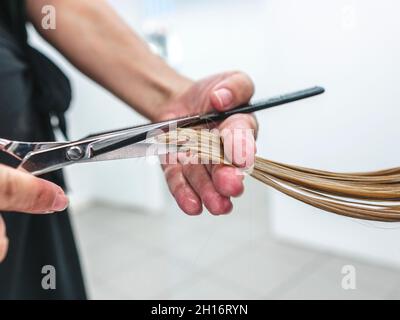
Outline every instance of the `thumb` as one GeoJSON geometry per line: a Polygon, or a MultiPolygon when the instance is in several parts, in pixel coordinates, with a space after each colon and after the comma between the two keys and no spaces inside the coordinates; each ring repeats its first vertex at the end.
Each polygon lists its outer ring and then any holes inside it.
{"type": "Polygon", "coordinates": [[[63,211],[68,205],[68,200],[63,191],[59,186],[45,180],[37,178],[29,174],[1,165],[0,166],[0,211],[11,211],[33,213],[47,213],[59,211],[63,211]]]}
{"type": "Polygon", "coordinates": [[[249,76],[244,73],[240,72],[234,72],[214,87],[211,93],[211,103],[214,108],[219,111],[224,111],[241,105],[246,103],[250,100],[254,93],[254,85],[252,81],[249,76]]]}

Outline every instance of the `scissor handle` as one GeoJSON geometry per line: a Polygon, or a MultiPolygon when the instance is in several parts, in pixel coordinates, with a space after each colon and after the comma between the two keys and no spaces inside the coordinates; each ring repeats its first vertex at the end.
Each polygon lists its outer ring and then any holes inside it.
{"type": "Polygon", "coordinates": [[[278,96],[271,98],[267,100],[258,102],[253,104],[248,104],[223,112],[215,112],[203,115],[201,118],[204,122],[213,121],[221,121],[235,114],[247,113],[251,113],[262,110],[281,105],[292,102],[311,97],[324,93],[325,89],[321,87],[317,86],[311,88],[278,96]]]}

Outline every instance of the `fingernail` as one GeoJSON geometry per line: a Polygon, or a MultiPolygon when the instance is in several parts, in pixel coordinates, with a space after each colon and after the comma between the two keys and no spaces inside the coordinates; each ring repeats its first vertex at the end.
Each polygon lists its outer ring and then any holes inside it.
{"type": "Polygon", "coordinates": [[[218,90],[214,93],[215,95],[218,99],[223,109],[227,109],[232,106],[231,105],[233,101],[233,96],[231,91],[227,89],[223,88],[218,90]]]}
{"type": "Polygon", "coordinates": [[[68,206],[69,202],[67,197],[61,192],[59,193],[57,193],[55,200],[53,204],[52,210],[59,212],[65,210],[68,206]]]}

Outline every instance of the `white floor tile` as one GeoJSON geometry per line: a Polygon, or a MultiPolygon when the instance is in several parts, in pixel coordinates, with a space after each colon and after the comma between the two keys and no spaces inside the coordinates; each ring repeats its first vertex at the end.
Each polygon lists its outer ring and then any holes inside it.
{"type": "Polygon", "coordinates": [[[373,266],[353,261],[351,259],[333,258],[326,262],[321,267],[310,274],[304,274],[298,284],[279,296],[279,298],[288,299],[383,299],[399,280],[399,274],[394,270],[373,266]],[[347,265],[355,266],[355,281],[356,289],[351,289],[345,290],[342,286],[342,281],[346,274],[342,274],[342,268],[347,265]]]}
{"type": "Polygon", "coordinates": [[[145,256],[141,264],[133,264],[111,275],[106,279],[102,279],[107,286],[114,288],[119,291],[128,299],[151,299],[157,297],[160,293],[180,284],[188,279],[198,272],[196,268],[189,265],[179,263],[166,256],[145,256]]]}
{"type": "Polygon", "coordinates": [[[275,289],[287,280],[291,275],[299,270],[305,265],[315,259],[316,253],[298,248],[290,247],[275,243],[270,243],[262,245],[248,247],[236,252],[219,264],[212,267],[214,272],[221,277],[238,284],[245,288],[255,292],[262,296],[275,289]]]}
{"type": "MultiPolygon", "coordinates": [[[[400,284],[400,277],[397,271],[356,262],[351,259],[339,258],[287,244],[276,242],[271,235],[268,226],[268,213],[255,210],[248,206],[241,205],[241,200],[236,200],[237,208],[232,215],[216,217],[204,212],[200,217],[189,217],[178,211],[174,205],[166,209],[166,215],[146,214],[137,209],[116,208],[103,205],[96,205],[85,209],[83,214],[78,212],[72,217],[80,249],[90,297],[97,299],[254,299],[266,298],[293,299],[351,299],[400,298],[400,290],[395,287],[400,284]],[[351,291],[341,289],[341,267],[345,264],[355,265],[357,272],[357,290],[351,291]]],[[[255,193],[254,202],[264,201],[264,195],[255,193]]]]}
{"type": "MultiPolygon", "coordinates": [[[[209,267],[213,264],[223,260],[226,256],[231,254],[235,251],[240,251],[244,247],[255,241],[256,239],[261,237],[261,232],[247,232],[246,225],[238,220],[230,220],[223,217],[218,217],[211,223],[206,228],[198,229],[181,238],[176,242],[168,242],[164,243],[164,250],[170,254],[170,255],[189,262],[203,268],[209,267]]],[[[211,220],[215,218],[213,216],[211,220]]]]}
{"type": "Polygon", "coordinates": [[[388,291],[386,295],[384,297],[385,299],[394,300],[400,300],[400,281],[399,281],[395,283],[392,289],[388,291]]]}
{"type": "Polygon", "coordinates": [[[238,287],[231,286],[226,282],[221,282],[218,277],[207,275],[200,275],[176,288],[173,288],[164,292],[157,297],[160,299],[176,299],[181,300],[185,299],[190,300],[235,300],[248,299],[253,295],[246,290],[238,287]]]}

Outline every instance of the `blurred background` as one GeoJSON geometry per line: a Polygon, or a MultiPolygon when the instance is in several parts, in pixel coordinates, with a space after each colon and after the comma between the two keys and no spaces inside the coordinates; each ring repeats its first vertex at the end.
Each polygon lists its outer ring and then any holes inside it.
{"type": "MultiPolygon", "coordinates": [[[[305,299],[400,298],[400,225],[358,221],[324,212],[288,198],[248,178],[246,182],[247,192],[235,201],[235,211],[229,217],[214,217],[205,212],[200,217],[187,217],[178,209],[169,193],[158,165],[139,159],[77,166],[67,169],[75,229],[90,297],[96,299],[255,299],[274,298],[305,299]],[[345,282],[348,268],[354,271],[356,288],[346,290],[345,282]]],[[[380,169],[399,165],[398,143],[400,136],[399,120],[400,47],[398,39],[400,2],[393,0],[332,0],[328,1],[306,0],[217,0],[114,0],[110,2],[129,24],[148,41],[152,48],[183,74],[196,79],[224,70],[239,69],[249,73],[256,85],[255,100],[315,85],[323,85],[327,91],[323,96],[259,113],[260,131],[258,142],[258,154],[269,159],[304,166],[336,171],[360,171],[380,169]]],[[[74,102],[68,114],[71,139],[80,138],[90,133],[144,123],[142,118],[73,68],[31,30],[31,41],[57,61],[71,78],[74,89],[74,102]]]]}

